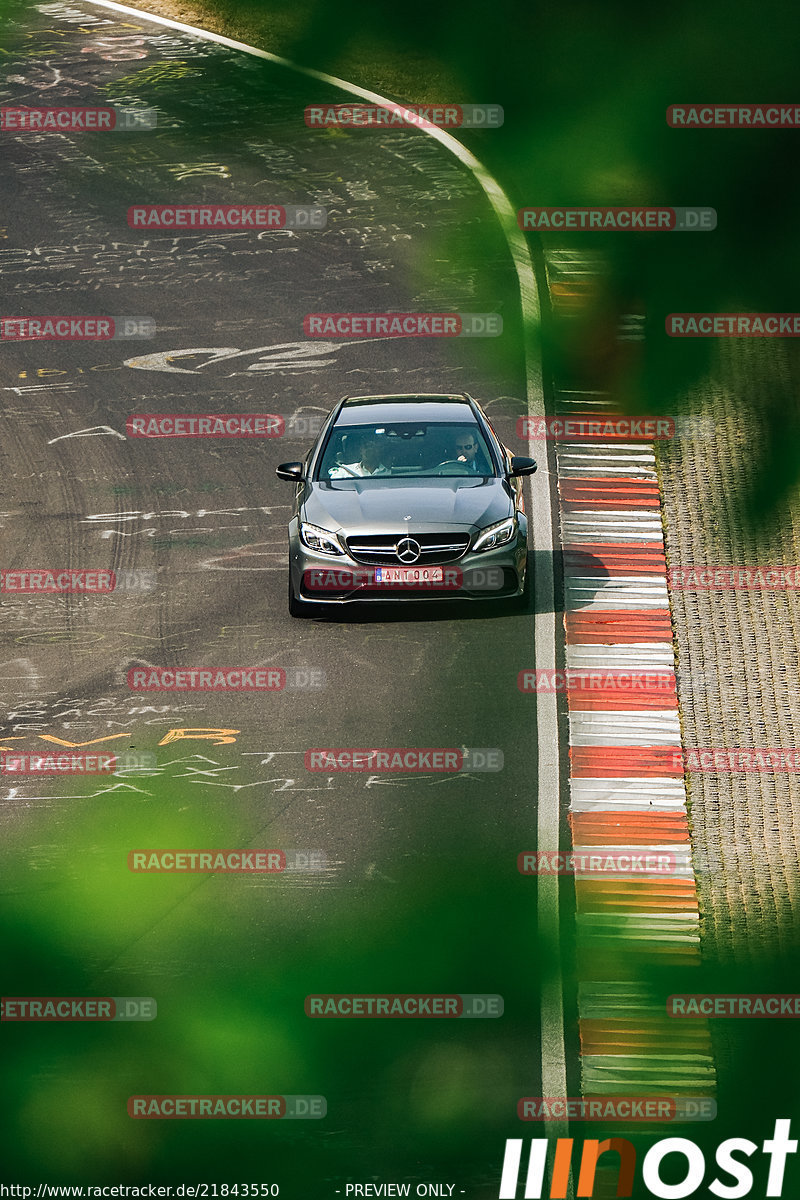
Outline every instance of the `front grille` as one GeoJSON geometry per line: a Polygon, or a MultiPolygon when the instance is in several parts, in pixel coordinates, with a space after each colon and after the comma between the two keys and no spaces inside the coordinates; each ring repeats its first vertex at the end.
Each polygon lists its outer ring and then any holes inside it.
{"type": "Polygon", "coordinates": [[[395,546],[401,539],[409,537],[419,543],[421,550],[420,556],[417,562],[421,564],[444,564],[456,561],[463,556],[469,546],[469,538],[468,534],[438,533],[419,534],[402,532],[384,535],[357,535],[347,539],[348,550],[353,558],[360,563],[375,565],[392,565],[402,563],[395,552],[395,546]]]}

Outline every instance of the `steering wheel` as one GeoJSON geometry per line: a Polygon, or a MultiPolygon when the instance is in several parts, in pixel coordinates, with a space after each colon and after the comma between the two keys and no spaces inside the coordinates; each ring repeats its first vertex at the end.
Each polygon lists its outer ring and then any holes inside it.
{"type": "Polygon", "coordinates": [[[439,464],[435,469],[434,474],[451,474],[462,475],[473,474],[469,469],[468,464],[460,460],[445,460],[439,464]],[[450,470],[445,471],[444,468],[459,468],[454,472],[450,470]]]}

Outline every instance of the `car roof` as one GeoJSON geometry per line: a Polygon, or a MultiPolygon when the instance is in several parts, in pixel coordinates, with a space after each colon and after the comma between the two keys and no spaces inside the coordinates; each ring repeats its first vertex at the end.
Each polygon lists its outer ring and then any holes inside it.
{"type": "Polygon", "coordinates": [[[405,421],[435,422],[476,423],[476,414],[469,397],[465,394],[390,394],[382,395],[346,397],[335,422],[337,426],[400,422],[405,421]]]}

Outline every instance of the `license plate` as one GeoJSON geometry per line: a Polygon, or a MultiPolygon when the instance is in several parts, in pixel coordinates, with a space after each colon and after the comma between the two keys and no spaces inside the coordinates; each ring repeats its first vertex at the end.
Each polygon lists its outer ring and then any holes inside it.
{"type": "Polygon", "coordinates": [[[441,567],[418,568],[412,567],[389,567],[375,569],[375,584],[435,584],[443,582],[443,571],[441,567]]]}

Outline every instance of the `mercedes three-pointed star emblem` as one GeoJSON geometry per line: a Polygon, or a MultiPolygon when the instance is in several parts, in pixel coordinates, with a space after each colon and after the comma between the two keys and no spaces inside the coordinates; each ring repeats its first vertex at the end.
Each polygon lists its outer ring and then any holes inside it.
{"type": "Polygon", "coordinates": [[[398,559],[405,564],[416,562],[419,558],[421,553],[421,548],[419,543],[410,537],[401,538],[396,544],[395,551],[398,559]]]}

